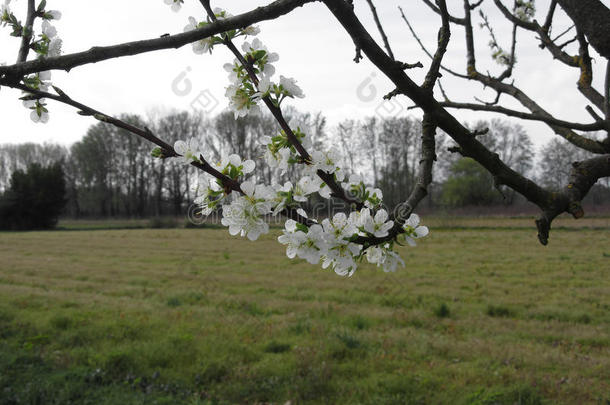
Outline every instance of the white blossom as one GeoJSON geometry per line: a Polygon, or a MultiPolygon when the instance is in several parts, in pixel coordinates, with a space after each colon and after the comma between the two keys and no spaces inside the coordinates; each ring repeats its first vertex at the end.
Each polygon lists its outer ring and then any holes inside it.
{"type": "Polygon", "coordinates": [[[214,167],[221,172],[225,171],[230,164],[237,169],[241,168],[240,173],[244,175],[252,172],[255,168],[255,162],[251,160],[247,160],[243,161],[239,155],[235,154],[228,155],[223,153],[220,160],[214,163],[214,167]]]}
{"type": "Polygon", "coordinates": [[[405,239],[407,243],[411,246],[416,246],[415,239],[421,238],[427,236],[429,233],[429,229],[425,226],[419,226],[420,220],[418,215],[413,213],[409,217],[403,226],[403,228],[405,231],[405,239]]]}
{"type": "Polygon", "coordinates": [[[50,24],[47,20],[43,20],[42,25],[42,30],[43,34],[47,36],[48,38],[52,38],[56,36],[57,35],[57,31],[55,27],[50,24]]]}
{"type": "Polygon", "coordinates": [[[327,152],[317,151],[312,152],[312,171],[321,170],[331,174],[335,173],[339,168],[338,163],[341,159],[341,153],[335,148],[333,148],[327,152]]]}
{"type": "Polygon", "coordinates": [[[165,4],[170,5],[171,5],[171,7],[172,11],[177,12],[181,10],[183,0],[164,0],[165,4]]]}
{"type": "Polygon", "coordinates": [[[48,52],[47,56],[50,57],[56,57],[61,55],[63,42],[59,37],[55,36],[55,37],[51,38],[50,42],[48,46],[48,52]]]}
{"type": "Polygon", "coordinates": [[[296,80],[293,78],[287,78],[283,76],[280,76],[280,84],[284,89],[287,93],[287,95],[300,98],[305,98],[304,94],[301,88],[296,84],[296,80]]]}
{"type": "MultiPolygon", "coordinates": [[[[207,52],[211,53],[214,45],[214,37],[204,38],[200,40],[196,41],[191,44],[194,53],[199,54],[203,54],[207,52]]],[[[185,27],[183,32],[187,32],[198,29],[198,23],[193,16],[188,18],[189,22],[185,27]]]]}
{"type": "Polygon", "coordinates": [[[326,268],[331,264],[336,274],[343,276],[352,276],[357,268],[357,264],[355,259],[360,253],[362,246],[350,242],[345,244],[337,245],[329,249],[324,258],[322,267],[326,268]]]}
{"type": "Polygon", "coordinates": [[[265,215],[270,213],[273,204],[270,200],[273,196],[273,192],[267,187],[263,185],[256,185],[252,182],[245,182],[241,184],[241,188],[245,195],[237,198],[230,205],[223,205],[223,217],[221,221],[222,224],[229,227],[229,234],[234,235],[240,234],[251,240],[256,240],[261,234],[268,233],[269,228],[263,217],[265,215]]]}
{"type": "Polygon", "coordinates": [[[328,241],[330,245],[335,245],[347,243],[346,240],[350,238],[357,233],[357,228],[348,218],[344,213],[336,213],[331,220],[327,218],[322,221],[322,225],[328,241]]]}
{"type": "Polygon", "coordinates": [[[290,219],[286,221],[284,233],[277,239],[282,244],[287,245],[287,250],[286,254],[290,258],[297,256],[307,261],[311,264],[317,264],[328,249],[324,237],[324,232],[321,226],[317,224],[311,225],[306,233],[298,229],[296,221],[290,219]]]}
{"type": "Polygon", "coordinates": [[[306,237],[306,235],[303,231],[297,230],[297,222],[291,219],[288,219],[285,224],[285,228],[282,235],[277,238],[280,244],[287,245],[286,252],[287,256],[292,259],[296,257],[298,249],[304,241],[306,237]]]}
{"type": "Polygon", "coordinates": [[[249,113],[253,113],[256,114],[260,112],[258,105],[254,104],[245,90],[242,89],[240,85],[231,85],[227,87],[225,95],[230,101],[229,105],[229,109],[234,112],[235,119],[245,116],[249,113]]]}
{"type": "Polygon", "coordinates": [[[255,36],[259,34],[260,33],[260,29],[258,26],[252,25],[242,29],[242,33],[247,36],[255,36]]]}
{"type": "Polygon", "coordinates": [[[365,208],[361,211],[362,215],[362,221],[365,231],[372,234],[376,237],[380,238],[388,236],[390,228],[391,230],[395,222],[388,220],[388,213],[383,209],[378,210],[373,219],[368,208],[365,208]]]}
{"type": "Polygon", "coordinates": [[[199,161],[199,158],[202,153],[199,150],[199,143],[197,139],[192,137],[186,141],[181,140],[175,141],[174,148],[175,152],[181,156],[174,158],[178,161],[183,164],[189,164],[194,161],[199,161]]]}
{"type": "Polygon", "coordinates": [[[310,177],[306,176],[299,180],[293,190],[293,199],[298,202],[303,202],[307,201],[307,196],[319,190],[319,184],[310,177]]]}
{"type": "Polygon", "coordinates": [[[60,11],[56,10],[50,10],[45,12],[44,18],[47,19],[60,20],[62,16],[62,14],[60,11]]]}
{"type": "Polygon", "coordinates": [[[288,163],[291,153],[289,148],[282,148],[276,152],[278,153],[273,153],[268,148],[265,152],[264,158],[269,167],[280,170],[283,175],[288,168],[288,163]]]}

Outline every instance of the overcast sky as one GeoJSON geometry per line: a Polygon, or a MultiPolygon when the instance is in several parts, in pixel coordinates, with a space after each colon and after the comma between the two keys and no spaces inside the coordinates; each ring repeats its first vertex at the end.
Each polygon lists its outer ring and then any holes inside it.
{"type": "MultiPolygon", "coordinates": [[[[322,111],[332,126],[345,118],[360,118],[368,115],[419,114],[405,109],[411,104],[406,97],[399,97],[391,104],[381,105],[381,97],[392,89],[391,83],[365,59],[359,64],[353,63],[354,51],[350,38],[321,2],[304,6],[277,20],[262,22],[259,37],[271,51],[279,52],[280,60],[276,65],[278,74],[295,77],[305,92],[307,98],[288,101],[302,111],[322,111]]],[[[212,55],[194,55],[189,45],[182,48],[117,59],[73,69],[69,74],[54,71],[53,82],[73,98],[108,114],[135,113],[144,115],[153,111],[199,108],[213,115],[221,111],[228,105],[223,93],[228,80],[221,65],[233,59],[228,50],[218,45],[212,55]]],[[[60,9],[64,17],[55,24],[64,41],[63,54],[82,51],[90,47],[158,37],[164,33],[181,33],[190,15],[203,20],[200,2],[188,0],[180,13],[173,13],[162,0],[108,0],[101,2],[77,0],[49,0],[47,9],[60,9]]],[[[584,109],[586,102],[576,89],[577,71],[552,60],[548,53],[541,51],[532,35],[521,33],[519,39],[518,66],[514,82],[555,116],[567,120],[592,121],[584,109]]],[[[68,145],[80,139],[94,120],[76,115],[75,110],[49,101],[51,120],[47,125],[31,123],[28,112],[17,99],[21,93],[3,87],[0,91],[1,130],[0,143],[39,142],[51,141],[68,145]]],[[[439,17],[417,0],[377,0],[376,4],[397,59],[410,63],[421,61],[427,68],[429,61],[409,32],[397,11],[400,4],[424,41],[431,49],[435,48],[439,17]]],[[[475,95],[492,100],[495,94],[477,84],[445,76],[442,83],[453,101],[472,102],[475,95]]],[[[461,72],[465,70],[464,31],[454,28],[445,64],[461,72]]],[[[477,26],[478,70],[497,72],[502,69],[489,61],[488,36],[477,26]]],[[[8,36],[9,28],[0,30],[0,62],[12,63],[17,56],[18,40],[8,36]]],[[[225,0],[212,3],[237,14],[271,2],[261,0],[225,0]]],[[[544,124],[526,123],[526,127],[536,144],[544,143],[554,135],[544,124]]],[[[366,1],[355,0],[358,15],[378,39],[366,1]]],[[[507,49],[510,28],[499,17],[494,24],[498,36],[507,49]]],[[[494,116],[481,113],[455,112],[458,118],[470,121],[494,116]]],[[[20,19],[24,19],[25,0],[13,0],[11,4],[20,19]]],[[[601,90],[603,67],[601,62],[594,66],[596,87],[601,90]]],[[[408,71],[417,82],[422,81],[424,69],[408,71]]],[[[454,14],[461,15],[460,2],[451,0],[454,14]]],[[[507,96],[502,96],[506,106],[518,106],[507,96]]],[[[539,9],[544,11],[548,1],[537,1],[539,9]]],[[[492,18],[498,16],[493,7],[487,7],[492,18]]]]}

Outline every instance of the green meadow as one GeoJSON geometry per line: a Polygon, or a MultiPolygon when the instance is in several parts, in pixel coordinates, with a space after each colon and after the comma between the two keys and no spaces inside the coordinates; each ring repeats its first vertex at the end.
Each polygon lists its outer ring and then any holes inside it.
{"type": "Polygon", "coordinates": [[[0,233],[0,404],[272,404],[457,404],[610,404],[610,219],[560,220],[556,224],[548,247],[539,246],[531,219],[433,219],[423,222],[431,227],[431,234],[414,248],[399,249],[408,266],[391,275],[364,263],[352,278],[344,278],[300,260],[289,260],[276,240],[279,228],[256,243],[229,235],[225,229],[137,229],[136,225],[103,230],[99,223],[65,223],[63,231],[0,233]]]}

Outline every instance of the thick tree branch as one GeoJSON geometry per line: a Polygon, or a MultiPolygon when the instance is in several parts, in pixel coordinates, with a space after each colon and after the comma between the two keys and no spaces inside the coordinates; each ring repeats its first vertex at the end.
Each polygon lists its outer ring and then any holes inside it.
{"type": "Polygon", "coordinates": [[[610,59],[610,9],[599,0],[558,0],[559,4],[575,23],[578,29],[582,31],[586,36],[589,42],[598,53],[607,59],[610,59]]]}
{"type": "Polygon", "coordinates": [[[192,31],[153,39],[130,42],[112,46],[100,47],[94,47],[87,51],[49,58],[30,61],[7,66],[0,66],[0,78],[4,77],[17,81],[24,75],[47,70],[64,70],[68,71],[76,67],[105,60],[166,49],[178,48],[193,42],[234,29],[242,28],[264,20],[271,20],[290,12],[296,8],[317,0],[278,0],[263,7],[259,7],[254,10],[229,18],[221,20],[192,31]]]}

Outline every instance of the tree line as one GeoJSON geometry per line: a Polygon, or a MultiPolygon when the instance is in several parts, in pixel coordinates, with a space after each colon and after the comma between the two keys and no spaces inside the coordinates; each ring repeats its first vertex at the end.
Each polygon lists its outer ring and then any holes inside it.
{"type": "MultiPolygon", "coordinates": [[[[9,190],[13,173],[26,171],[33,164],[44,167],[60,164],[64,174],[66,207],[63,214],[69,217],[124,217],[181,216],[196,194],[198,174],[194,167],[151,157],[150,143],[122,129],[100,122],[90,127],[82,139],[69,147],[53,144],[36,144],[0,145],[0,190],[9,190]]],[[[292,109],[287,114],[292,124],[312,136],[313,142],[338,148],[345,158],[344,165],[350,172],[362,175],[367,182],[382,190],[386,204],[391,208],[407,199],[416,181],[420,154],[422,130],[421,120],[413,117],[382,118],[374,116],[358,120],[346,120],[331,129],[322,114],[303,113],[292,109]]],[[[120,118],[136,126],[149,128],[170,144],[177,140],[195,137],[212,160],[233,152],[259,161],[264,151],[258,140],[261,136],[276,133],[279,129],[271,115],[248,116],[235,120],[230,112],[223,113],[211,118],[192,112],[175,112],[162,116],[145,118],[135,115],[125,115],[120,118]]],[[[571,148],[565,140],[553,139],[536,152],[530,138],[522,126],[503,120],[496,119],[489,121],[481,121],[470,126],[477,138],[511,167],[519,172],[537,178],[545,187],[554,188],[564,185],[570,162],[590,158],[588,151],[571,148]],[[539,173],[532,172],[536,162],[539,173]]],[[[511,189],[498,185],[492,176],[476,162],[455,152],[455,144],[442,132],[437,135],[436,149],[437,161],[429,194],[423,206],[446,207],[482,206],[523,204],[524,199],[511,189]]],[[[298,173],[287,173],[283,176],[274,176],[273,169],[261,164],[255,174],[260,180],[269,183],[297,177],[298,173]]],[[[610,194],[609,183],[604,181],[595,186],[588,198],[590,203],[601,204],[610,194]]],[[[291,166],[289,170],[300,170],[299,166],[291,166]]],[[[327,203],[320,199],[312,203],[327,203]]]]}

